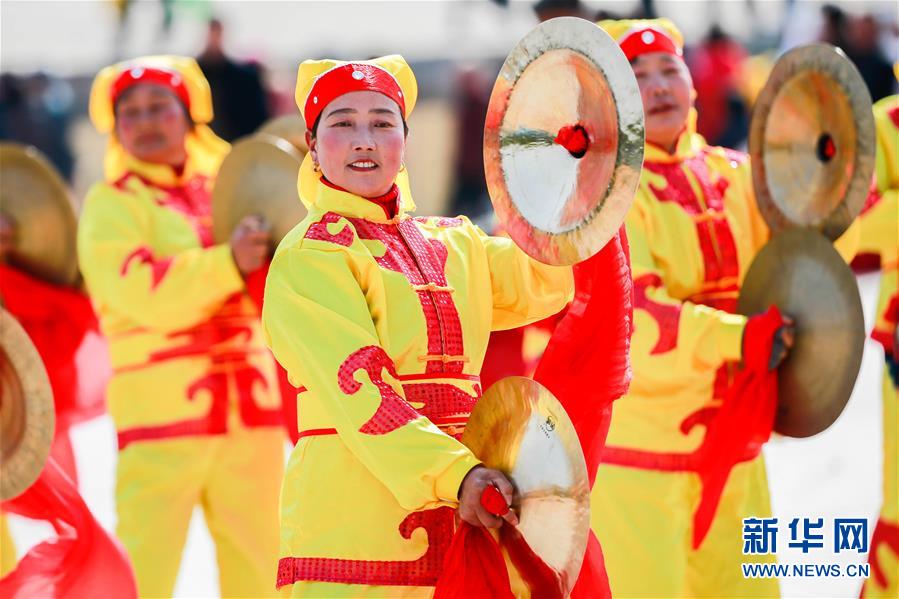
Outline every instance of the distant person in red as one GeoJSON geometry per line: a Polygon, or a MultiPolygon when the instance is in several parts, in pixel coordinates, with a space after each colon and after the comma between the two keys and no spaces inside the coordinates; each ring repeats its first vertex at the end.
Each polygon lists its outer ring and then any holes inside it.
{"type": "Polygon", "coordinates": [[[456,94],[457,120],[459,136],[455,159],[455,176],[456,184],[450,210],[451,214],[463,214],[477,221],[483,216],[491,211],[485,178],[482,147],[484,124],[486,117],[492,81],[475,67],[462,69],[457,75],[456,94]]]}
{"type": "Polygon", "coordinates": [[[210,124],[214,132],[220,137],[229,141],[254,133],[270,116],[267,93],[259,65],[248,63],[239,63],[226,55],[224,49],[224,28],[222,22],[216,19],[209,20],[206,46],[196,60],[209,84],[212,93],[214,117],[210,124]]]}
{"type": "Polygon", "coordinates": [[[706,38],[689,56],[689,65],[697,95],[695,104],[699,115],[696,129],[712,146],[737,147],[744,145],[748,132],[748,110],[739,91],[739,79],[747,53],[741,45],[730,37],[717,25],[713,25],[706,38]]]}

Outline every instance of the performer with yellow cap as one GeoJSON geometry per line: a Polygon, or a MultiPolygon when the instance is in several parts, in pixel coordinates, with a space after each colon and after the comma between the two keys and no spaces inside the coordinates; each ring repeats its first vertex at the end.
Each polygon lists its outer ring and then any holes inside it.
{"type": "Polygon", "coordinates": [[[899,272],[896,265],[899,260],[899,96],[892,96],[875,103],[874,111],[877,134],[877,149],[875,182],[866,208],[859,218],[861,225],[860,253],[879,253],[882,275],[875,325],[871,336],[883,345],[886,359],[883,378],[883,430],[884,438],[883,483],[883,501],[880,516],[872,538],[870,549],[871,577],[866,580],[863,593],[865,597],[899,597],[899,479],[899,389],[899,375],[897,329],[899,318],[899,272]]]}
{"type": "Polygon", "coordinates": [[[462,519],[475,525],[496,527],[502,522],[479,503],[482,491],[492,483],[511,501],[511,485],[500,472],[487,469],[459,440],[472,408],[482,391],[478,376],[490,331],[520,326],[559,311],[572,294],[572,269],[542,265],[528,258],[508,239],[487,237],[465,218],[421,218],[408,215],[414,207],[403,162],[407,119],[415,104],[418,88],[411,69],[400,55],[359,62],[307,61],[299,66],[296,100],[307,125],[308,152],[300,171],[299,192],[310,213],[281,243],[271,264],[266,287],[263,324],[269,345],[299,390],[298,401],[299,441],[289,460],[281,495],[281,555],[277,583],[288,596],[329,596],[428,597],[433,593],[454,528],[454,507],[462,519]]]}
{"type": "Polygon", "coordinates": [[[213,109],[208,85],[193,59],[163,56],[141,58],[105,68],[95,77],[90,100],[90,115],[99,132],[110,134],[103,181],[90,188],[77,232],[80,266],[109,344],[113,374],[108,390],[109,410],[117,429],[119,451],[116,492],[119,536],[131,555],[141,596],[172,596],[188,525],[195,506],[202,505],[216,548],[222,596],[264,596],[272,593],[277,554],[277,499],[283,464],[283,435],[274,365],[262,339],[258,310],[245,292],[244,277],[264,265],[268,235],[248,220],[240,224],[229,244],[215,245],[212,240],[209,190],[228,146],[207,128],[213,109]]]}
{"type": "Polygon", "coordinates": [[[591,499],[592,524],[602,544],[613,596],[778,596],[777,579],[743,579],[741,562],[774,561],[774,556],[742,555],[742,518],[770,516],[767,480],[759,443],[744,446],[718,497],[703,482],[700,455],[708,433],[719,423],[718,413],[746,347],[765,334],[774,354],[772,364],[782,360],[791,342],[790,322],[764,330],[743,316],[735,314],[741,280],[758,249],[768,240],[768,230],[756,208],[746,154],[708,145],[696,131],[695,92],[683,56],[683,37],[671,21],[660,19],[644,21],[604,21],[599,23],[618,43],[634,69],[644,105],[646,141],[644,165],[639,190],[626,220],[635,290],[634,331],[631,353],[634,374],[629,393],[614,404],[611,426],[591,499]]]}

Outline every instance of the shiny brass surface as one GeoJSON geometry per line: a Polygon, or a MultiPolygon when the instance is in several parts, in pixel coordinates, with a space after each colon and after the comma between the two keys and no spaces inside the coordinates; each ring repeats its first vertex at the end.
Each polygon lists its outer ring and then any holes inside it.
{"type": "Polygon", "coordinates": [[[220,243],[227,242],[236,226],[245,216],[257,214],[263,216],[271,227],[274,246],[305,216],[306,210],[298,196],[297,179],[300,165],[303,157],[297,149],[284,139],[266,134],[255,134],[235,142],[222,164],[212,193],[213,230],[216,241],[220,243]]]}
{"type": "Polygon", "coordinates": [[[55,410],[49,379],[40,357],[28,336],[18,323],[7,311],[0,308],[0,471],[0,500],[8,500],[22,493],[36,480],[49,454],[54,434],[55,420],[55,410]]]}
{"type": "Polygon", "coordinates": [[[749,142],[754,187],[760,211],[774,233],[790,227],[809,227],[820,231],[832,241],[844,232],[861,210],[868,192],[875,161],[875,132],[870,94],[857,69],[840,49],[828,45],[814,44],[789,51],[778,60],[754,107],[750,129],[749,142]]]}
{"type": "Polygon", "coordinates": [[[79,278],[76,254],[76,218],[66,186],[57,171],[39,151],[32,147],[6,142],[0,144],[0,213],[13,227],[15,243],[7,261],[41,279],[60,285],[75,285],[79,278]]]}
{"type": "Polygon", "coordinates": [[[529,32],[509,54],[494,85],[485,125],[484,156],[487,184],[496,214],[511,238],[529,255],[547,264],[568,265],[582,261],[599,251],[621,226],[638,184],[644,147],[642,99],[629,63],[612,38],[593,23],[570,16],[548,20],[529,32]],[[557,140],[565,129],[578,128],[588,140],[585,151],[572,151],[557,140]]]}
{"type": "Polygon", "coordinates": [[[297,112],[276,117],[262,124],[256,132],[272,135],[287,140],[304,156],[308,151],[308,147],[305,138],[306,128],[303,120],[297,112]]]}
{"type": "Polygon", "coordinates": [[[507,377],[492,385],[477,403],[466,426],[462,440],[487,467],[497,469],[509,476],[515,488],[512,506],[519,518],[518,530],[532,551],[558,574],[568,596],[582,565],[590,525],[589,498],[590,492],[584,458],[574,427],[560,403],[539,383],[524,377],[507,377]]]}
{"type": "Polygon", "coordinates": [[[861,363],[865,332],[862,308],[856,281],[851,270],[824,236],[812,230],[794,229],[778,233],[758,254],[749,268],[741,289],[738,308],[740,313],[750,315],[764,311],[772,304],[795,319],[797,329],[795,346],[779,369],[779,403],[774,428],[778,433],[793,437],[808,437],[825,430],[839,417],[852,392],[861,363]]]}

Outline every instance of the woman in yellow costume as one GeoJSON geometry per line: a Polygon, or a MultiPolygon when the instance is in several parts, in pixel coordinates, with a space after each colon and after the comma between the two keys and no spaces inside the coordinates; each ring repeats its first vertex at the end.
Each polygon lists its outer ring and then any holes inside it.
{"type": "Polygon", "coordinates": [[[465,218],[423,218],[410,216],[413,205],[403,164],[407,119],[415,104],[418,89],[412,70],[399,55],[364,62],[306,61],[299,66],[296,100],[307,125],[309,150],[300,172],[299,193],[310,214],[279,244],[267,278],[263,323],[270,347],[300,391],[298,398],[299,441],[289,461],[281,496],[281,547],[277,585],[289,596],[431,596],[454,530],[454,513],[473,525],[496,527],[502,522],[479,505],[481,492],[492,483],[510,500],[512,487],[501,473],[479,466],[479,460],[458,440],[481,390],[478,376],[490,331],[520,326],[558,312],[572,294],[572,269],[546,266],[532,261],[509,240],[486,236],[465,218]]]}
{"type": "Polygon", "coordinates": [[[883,345],[886,359],[883,378],[883,432],[884,436],[883,501],[880,516],[871,541],[869,557],[871,565],[871,576],[865,583],[863,597],[899,597],[899,479],[899,400],[899,375],[897,329],[899,317],[899,272],[896,265],[899,260],[899,96],[890,96],[875,104],[874,111],[877,134],[876,178],[868,204],[860,217],[861,231],[860,253],[879,253],[882,275],[876,318],[872,337],[883,345]]]}
{"type": "MultiPolygon", "coordinates": [[[[641,183],[626,220],[634,282],[634,332],[631,349],[633,376],[629,393],[614,404],[610,430],[592,495],[592,524],[602,544],[613,596],[778,596],[777,579],[743,579],[740,562],[773,561],[775,556],[742,555],[742,518],[770,516],[769,496],[760,443],[746,443],[718,496],[706,485],[700,456],[716,452],[705,447],[718,420],[719,410],[747,344],[763,333],[745,317],[735,314],[740,283],[757,250],[768,240],[768,230],[756,209],[747,157],[736,151],[708,145],[695,131],[694,93],[691,77],[682,57],[683,37],[670,20],[604,21],[599,24],[616,39],[631,63],[641,91],[645,116],[646,147],[641,183]]],[[[791,340],[790,326],[781,326],[767,342],[777,364],[791,340]]]]}
{"type": "Polygon", "coordinates": [[[119,450],[116,491],[119,535],[133,562],[141,596],[172,596],[188,526],[194,507],[201,504],[216,548],[222,596],[262,596],[274,593],[271,582],[277,559],[277,499],[283,464],[283,438],[273,360],[263,343],[258,310],[245,292],[244,277],[264,264],[268,234],[254,229],[251,220],[240,224],[228,245],[212,242],[209,193],[220,162],[229,147],[204,125],[213,117],[208,84],[192,58],[146,57],[102,69],[93,83],[89,113],[98,131],[110,134],[103,181],[88,192],[79,226],[78,253],[81,269],[109,343],[113,374],[108,390],[109,410],[117,429],[119,450]]]}

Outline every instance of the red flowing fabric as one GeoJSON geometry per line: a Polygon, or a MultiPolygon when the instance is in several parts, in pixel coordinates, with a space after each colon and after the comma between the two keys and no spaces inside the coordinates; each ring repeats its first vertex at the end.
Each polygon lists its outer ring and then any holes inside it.
{"type": "MultiPolygon", "coordinates": [[[[573,424],[584,452],[590,486],[594,483],[611,418],[612,402],[627,392],[631,377],[629,351],[632,328],[633,289],[626,234],[623,226],[618,234],[595,256],[574,266],[575,296],[567,312],[558,325],[539,364],[534,378],[548,389],[561,402],[573,424]]],[[[611,596],[600,545],[591,529],[583,566],[571,595],[575,599],[611,596]]]]}
{"type": "Polygon", "coordinates": [[[128,599],[137,597],[136,583],[130,563],[123,548],[100,525],[93,516],[72,482],[51,457],[37,481],[21,495],[2,504],[2,510],[32,518],[50,521],[58,536],[37,545],[27,552],[13,571],[0,580],[0,596],[9,599],[29,599],[35,597],[51,597],[60,599],[106,597],[128,599]]]}
{"type": "MultiPolygon", "coordinates": [[[[623,229],[595,256],[574,267],[575,296],[568,310],[559,322],[534,376],[559,399],[573,423],[585,454],[590,485],[594,481],[608,429],[612,402],[626,392],[631,376],[628,355],[630,345],[633,291],[626,235],[623,229]]],[[[476,542],[486,545],[489,538],[496,550],[482,546],[470,549],[473,526],[463,523],[457,531],[449,550],[434,599],[453,599],[465,597],[511,597],[506,569],[499,548],[489,532],[479,529],[481,535],[476,542]]],[[[515,527],[503,522],[500,537],[502,543],[533,596],[545,599],[562,598],[562,591],[570,585],[532,551],[515,527]]],[[[591,531],[583,566],[571,596],[592,599],[611,596],[599,543],[591,531]]]]}
{"type": "MultiPolygon", "coordinates": [[[[276,367],[281,398],[282,414],[287,434],[294,445],[299,439],[299,434],[297,418],[297,404],[296,399],[298,391],[289,381],[286,370],[272,357],[276,367]]],[[[263,267],[249,274],[246,279],[247,292],[251,298],[262,311],[265,283],[271,263],[266,263],[263,267]]]]}
{"type": "Polygon", "coordinates": [[[750,318],[744,331],[743,367],[737,374],[727,393],[713,425],[709,429],[697,452],[700,464],[698,474],[702,482],[702,490],[699,504],[694,515],[693,547],[698,548],[707,534],[713,520],[723,489],[732,469],[751,450],[760,450],[772,432],[778,399],[777,386],[777,370],[768,370],[775,332],[785,323],[776,305],[763,314],[750,318]]]}
{"type": "Polygon", "coordinates": [[[53,392],[57,417],[57,432],[63,432],[73,425],[101,414],[105,407],[105,387],[111,373],[105,340],[100,333],[97,319],[87,296],[76,289],[51,284],[35,278],[13,267],[0,264],[0,295],[6,308],[20,323],[33,342],[47,370],[53,392]]]}
{"type": "Polygon", "coordinates": [[[541,599],[564,599],[565,595],[564,590],[570,587],[570,582],[566,577],[566,573],[558,572],[544,562],[542,558],[534,552],[518,529],[504,521],[500,533],[501,544],[505,547],[510,559],[526,584],[530,592],[530,596],[541,599]]]}
{"type": "Polygon", "coordinates": [[[515,599],[511,589],[505,562],[499,546],[489,530],[462,522],[456,532],[446,554],[443,565],[443,572],[452,575],[441,575],[435,589],[434,599],[468,599],[484,597],[490,597],[494,599],[515,599]]]}
{"type": "MultiPolygon", "coordinates": [[[[899,555],[899,525],[880,519],[876,526],[871,540],[869,554],[869,562],[871,566],[872,575],[878,586],[886,589],[888,582],[887,576],[885,571],[886,565],[882,563],[882,557],[878,552],[883,548],[889,548],[892,555],[899,555]]],[[[863,589],[862,597],[864,597],[864,587],[863,589]]]]}

